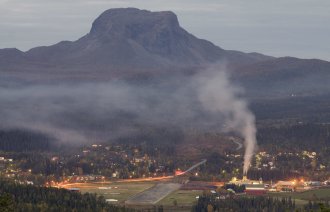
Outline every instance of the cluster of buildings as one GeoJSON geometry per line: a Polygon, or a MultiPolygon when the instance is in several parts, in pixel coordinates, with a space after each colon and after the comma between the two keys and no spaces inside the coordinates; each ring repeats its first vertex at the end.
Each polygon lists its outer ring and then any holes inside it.
{"type": "Polygon", "coordinates": [[[32,176],[31,171],[33,170],[29,169],[25,171],[24,171],[16,166],[13,159],[4,157],[0,157],[0,177],[3,177],[13,179],[18,183],[21,184],[32,185],[35,183],[32,181],[28,179],[32,176]]]}
{"type": "Polygon", "coordinates": [[[98,182],[102,182],[106,180],[106,177],[101,175],[74,175],[72,176],[67,176],[62,178],[64,179],[60,182],[55,181],[57,180],[51,180],[47,182],[46,182],[45,186],[56,187],[62,187],[68,184],[77,183],[85,183],[98,182]]]}
{"type": "Polygon", "coordinates": [[[11,178],[15,177],[20,170],[15,168],[14,166],[13,159],[10,158],[0,157],[0,175],[3,176],[10,178],[11,178]]]}
{"type": "Polygon", "coordinates": [[[320,181],[304,181],[303,179],[299,180],[285,181],[279,181],[274,184],[273,183],[269,184],[264,183],[261,179],[257,181],[255,180],[251,180],[244,176],[243,179],[239,179],[233,178],[229,183],[237,185],[244,185],[245,187],[245,192],[246,194],[255,195],[262,195],[267,193],[268,192],[300,192],[312,189],[318,189],[316,188],[326,187],[330,186],[330,180],[322,182],[320,181]]]}

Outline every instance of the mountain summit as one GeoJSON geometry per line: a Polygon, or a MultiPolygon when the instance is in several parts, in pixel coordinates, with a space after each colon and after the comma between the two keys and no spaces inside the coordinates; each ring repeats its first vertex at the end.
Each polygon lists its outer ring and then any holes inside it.
{"type": "Polygon", "coordinates": [[[191,73],[202,70],[207,65],[218,62],[226,62],[232,77],[245,87],[248,92],[252,91],[251,96],[279,96],[302,95],[315,93],[320,94],[329,92],[330,62],[318,60],[306,60],[289,57],[277,58],[255,53],[245,53],[237,51],[225,50],[205,40],[197,38],[182,28],[175,14],[169,11],[155,12],[133,8],[106,9],[93,23],[90,32],[76,41],[63,41],[51,46],[37,47],[26,52],[22,52],[16,49],[0,49],[0,66],[1,80],[7,83],[6,77],[27,80],[84,80],[96,79],[100,80],[121,79],[140,79],[169,76],[176,74],[191,73]]]}
{"type": "Polygon", "coordinates": [[[26,52],[15,51],[11,49],[7,49],[0,51],[0,70],[17,72],[24,71],[36,72],[42,74],[49,72],[63,73],[67,74],[81,72],[93,74],[99,72],[106,73],[110,76],[129,76],[139,74],[154,74],[172,71],[195,69],[209,63],[213,63],[220,60],[231,63],[248,64],[258,61],[271,58],[258,54],[250,54],[234,51],[227,51],[220,48],[208,41],[197,38],[180,27],[177,17],[173,12],[153,12],[131,8],[123,8],[121,9],[110,9],[102,13],[93,23],[90,32],[76,41],[63,41],[51,46],[34,48],[26,52]],[[9,53],[12,59],[7,60],[9,53]]]}
{"type": "MultiPolygon", "coordinates": [[[[171,12],[153,12],[131,8],[125,9],[111,9],[104,12],[93,22],[92,27],[90,31],[90,35],[96,37],[106,39],[114,39],[117,35],[124,36],[133,40],[142,40],[148,38],[153,35],[160,36],[166,36],[172,35],[179,34],[181,29],[180,28],[178,20],[175,14],[171,12]]],[[[155,36],[153,41],[157,40],[155,36]]]]}

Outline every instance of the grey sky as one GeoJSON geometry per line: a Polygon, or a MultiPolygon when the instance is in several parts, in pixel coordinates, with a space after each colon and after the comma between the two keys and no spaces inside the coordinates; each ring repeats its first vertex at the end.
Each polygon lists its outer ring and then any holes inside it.
{"type": "Polygon", "coordinates": [[[177,14],[182,27],[198,37],[206,39],[225,49],[231,49],[249,52],[258,52],[275,56],[294,56],[304,58],[317,58],[330,60],[330,0],[324,0],[234,0],[168,0],[164,1],[156,0],[148,1],[142,0],[41,0],[0,0],[0,48],[16,47],[22,50],[27,50],[36,46],[53,44],[63,40],[75,40],[87,33],[91,26],[92,21],[103,11],[110,8],[123,7],[134,7],[156,11],[165,10],[171,10],[177,14]]]}

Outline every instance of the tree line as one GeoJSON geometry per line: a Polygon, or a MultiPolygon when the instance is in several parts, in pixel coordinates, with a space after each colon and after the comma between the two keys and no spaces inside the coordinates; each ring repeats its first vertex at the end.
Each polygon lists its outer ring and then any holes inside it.
{"type": "Polygon", "coordinates": [[[310,212],[314,211],[329,212],[330,209],[328,204],[322,204],[315,202],[310,202],[302,207],[297,207],[294,200],[290,198],[275,198],[263,196],[247,197],[236,197],[224,199],[217,199],[215,195],[209,195],[205,194],[200,197],[197,203],[192,210],[194,212],[214,212],[212,211],[223,212],[231,211],[240,212],[260,212],[267,211],[280,212],[287,211],[310,212]]]}
{"type": "Polygon", "coordinates": [[[132,212],[135,210],[108,204],[102,196],[98,196],[94,194],[74,192],[63,189],[40,187],[29,185],[22,185],[4,180],[0,180],[0,211],[16,211],[20,212],[51,211],[84,211],[89,212],[100,211],[123,212],[132,212]]]}

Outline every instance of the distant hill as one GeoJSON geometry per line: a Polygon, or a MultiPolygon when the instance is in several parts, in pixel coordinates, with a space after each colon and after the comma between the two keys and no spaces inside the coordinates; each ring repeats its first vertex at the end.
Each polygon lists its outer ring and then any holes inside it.
{"type": "Polygon", "coordinates": [[[290,57],[283,57],[281,58],[277,58],[265,61],[261,61],[253,64],[244,65],[236,69],[233,75],[237,80],[244,84],[250,94],[257,98],[276,98],[301,97],[330,94],[330,64],[329,62],[316,59],[301,59],[290,57]]]}

